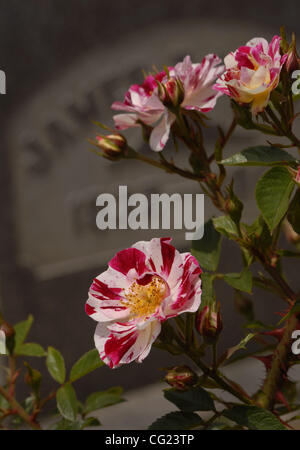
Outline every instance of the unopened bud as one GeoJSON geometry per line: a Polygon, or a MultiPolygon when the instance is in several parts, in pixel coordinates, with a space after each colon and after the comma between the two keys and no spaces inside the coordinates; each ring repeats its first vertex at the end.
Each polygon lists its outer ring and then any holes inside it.
{"type": "Polygon", "coordinates": [[[96,137],[98,146],[102,149],[106,157],[110,159],[115,160],[120,158],[124,155],[124,151],[127,145],[127,141],[126,140],[122,135],[118,134],[113,134],[115,135],[109,135],[104,137],[102,136],[98,136],[96,137]]]}
{"type": "Polygon", "coordinates": [[[194,371],[184,364],[183,366],[175,366],[169,370],[165,377],[165,381],[174,388],[178,390],[185,390],[192,386],[196,384],[198,380],[198,378],[194,371]]]}
{"type": "Polygon", "coordinates": [[[218,338],[223,328],[223,325],[220,312],[220,302],[216,305],[210,306],[205,306],[198,314],[196,318],[196,328],[200,335],[209,343],[214,343],[218,338]]]}
{"type": "Polygon", "coordinates": [[[180,80],[175,78],[169,78],[166,82],[162,83],[158,83],[159,98],[166,107],[175,107],[179,106],[182,102],[184,98],[184,89],[182,84],[180,80]]]}
{"type": "Polygon", "coordinates": [[[285,65],[287,72],[290,74],[299,69],[300,68],[299,59],[296,48],[296,44],[295,35],[293,34],[292,38],[292,42],[289,50],[285,65]]]}

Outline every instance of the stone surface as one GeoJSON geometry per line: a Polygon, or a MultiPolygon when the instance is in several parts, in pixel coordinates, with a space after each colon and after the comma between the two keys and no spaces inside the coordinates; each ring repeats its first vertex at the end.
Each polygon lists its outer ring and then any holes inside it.
{"type": "MultiPolygon", "coordinates": [[[[197,192],[195,184],[184,181],[175,175],[169,176],[137,164],[113,164],[98,158],[88,151],[90,147],[86,140],[98,131],[91,121],[111,122],[110,102],[121,97],[129,84],[142,79],[140,70],[172,63],[189,52],[195,61],[213,50],[222,56],[254,35],[272,36],[283,21],[297,32],[299,4],[291,0],[288,8],[279,2],[259,2],[259,14],[253,5],[245,10],[238,1],[217,5],[191,0],[183,5],[180,1],[149,2],[141,7],[140,1],[117,2],[89,0],[72,0],[72,7],[58,0],[46,0],[40,5],[31,0],[23,3],[14,0],[2,2],[2,13],[0,19],[0,65],[7,75],[7,94],[1,97],[2,149],[0,156],[0,199],[1,203],[0,232],[0,296],[7,319],[13,322],[24,319],[31,311],[36,318],[30,340],[40,340],[44,346],[53,345],[61,349],[69,365],[93,345],[94,323],[84,315],[83,306],[91,279],[101,271],[117,249],[129,246],[134,241],[155,236],[157,232],[129,231],[100,232],[96,227],[96,197],[102,192],[116,192],[117,185],[126,184],[131,192],[197,192]]],[[[128,387],[158,379],[157,368],[175,360],[155,350],[142,366],[135,365],[112,372],[104,368],[100,386],[123,384],[128,387]]],[[[235,345],[242,331],[230,324],[238,319],[233,311],[230,289],[219,285],[218,296],[229,324],[224,331],[223,345],[235,345]]],[[[236,169],[237,191],[247,203],[245,219],[252,220],[257,210],[249,193],[259,172],[236,169]]],[[[229,154],[257,141],[255,133],[243,134],[239,130],[233,142],[227,150],[229,154]]],[[[239,255],[232,245],[227,245],[221,271],[236,271],[239,255]]],[[[257,307],[261,319],[277,319],[273,312],[280,306],[268,296],[257,307]]],[[[229,124],[228,103],[222,98],[212,116],[224,126],[229,124]]],[[[98,372],[81,385],[82,392],[100,388],[98,372]]],[[[207,133],[209,146],[213,148],[216,133],[213,120],[207,133]]],[[[183,249],[188,247],[180,232],[172,233],[176,245],[183,249]]],[[[141,144],[138,131],[134,130],[128,137],[138,148],[141,144]]],[[[214,211],[206,200],[206,214],[208,218],[214,211]]],[[[290,268],[295,280],[298,274],[295,266],[290,268]]],[[[186,158],[180,153],[178,159],[186,158]]]]}

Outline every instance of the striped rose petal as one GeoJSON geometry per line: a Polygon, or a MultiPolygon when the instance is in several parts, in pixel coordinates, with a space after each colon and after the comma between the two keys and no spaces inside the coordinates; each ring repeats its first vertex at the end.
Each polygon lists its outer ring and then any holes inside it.
{"type": "Polygon", "coordinates": [[[169,318],[185,312],[194,312],[199,308],[201,300],[201,282],[200,278],[201,270],[195,258],[189,253],[180,254],[171,244],[171,238],[155,238],[150,241],[140,241],[129,248],[118,252],[110,262],[107,270],[94,279],[89,291],[89,297],[86,304],[86,312],[90,317],[99,322],[95,334],[95,344],[103,361],[112,368],[135,361],[140,362],[149,354],[152,344],[159,334],[161,329],[161,322],[169,318]]]}

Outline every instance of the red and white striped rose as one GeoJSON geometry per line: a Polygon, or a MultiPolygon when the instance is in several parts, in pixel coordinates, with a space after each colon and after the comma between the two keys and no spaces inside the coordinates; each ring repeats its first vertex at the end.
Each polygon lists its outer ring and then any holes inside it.
{"type": "Polygon", "coordinates": [[[274,36],[270,44],[263,38],[254,38],[245,45],[240,47],[234,52],[229,53],[224,60],[226,71],[217,81],[215,85],[215,89],[231,97],[239,103],[251,103],[251,110],[254,115],[263,111],[269,101],[271,91],[277,87],[282,67],[288,55],[281,56],[280,51],[280,36],[274,36]]]}
{"type": "Polygon", "coordinates": [[[198,310],[201,300],[201,282],[200,278],[201,270],[197,261],[190,253],[180,253],[170,244],[171,238],[155,238],[150,241],[140,241],[129,248],[118,252],[108,265],[108,269],[95,278],[89,290],[89,297],[86,304],[86,311],[88,315],[98,322],[95,334],[95,344],[103,361],[112,368],[135,361],[140,362],[149,354],[152,344],[161,331],[161,322],[186,312],[194,312],[198,310]]]}
{"type": "Polygon", "coordinates": [[[165,85],[168,90],[168,77],[179,80],[183,87],[183,100],[180,106],[185,109],[193,109],[205,113],[213,109],[217,99],[222,94],[215,91],[213,86],[217,78],[224,70],[224,66],[220,65],[221,61],[217,55],[213,54],[209,54],[203,58],[201,63],[192,63],[190,56],[186,56],[183,61],[168,69],[168,76],[165,71],[156,74],[147,76],[141,85],[136,84],[131,86],[127,92],[123,102],[114,102],[111,109],[127,112],[124,114],[118,114],[114,116],[115,125],[118,130],[122,130],[133,127],[139,126],[140,122],[153,127],[150,137],[149,143],[152,150],[157,151],[161,151],[168,140],[171,126],[176,119],[175,115],[163,104],[159,96],[158,82],[165,85]]]}

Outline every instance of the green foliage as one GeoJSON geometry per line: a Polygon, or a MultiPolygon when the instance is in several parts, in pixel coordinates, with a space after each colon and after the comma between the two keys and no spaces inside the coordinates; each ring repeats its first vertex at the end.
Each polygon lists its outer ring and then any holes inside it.
{"type": "Polygon", "coordinates": [[[274,230],[286,213],[289,205],[289,199],[295,185],[288,170],[283,167],[274,167],[264,174],[257,184],[256,189],[256,200],[259,208],[271,232],[274,230]]]}
{"type": "Polygon", "coordinates": [[[14,339],[15,337],[15,350],[16,354],[19,350],[19,347],[22,345],[26,338],[30,330],[34,320],[32,315],[29,315],[27,319],[24,321],[18,323],[14,326],[15,334],[14,339]]]}
{"type": "Polygon", "coordinates": [[[218,265],[220,256],[221,246],[221,236],[214,228],[211,218],[204,226],[204,235],[202,239],[193,241],[193,243],[191,251],[198,261],[201,267],[202,268],[213,272],[217,270],[218,265]]]}
{"type": "Polygon", "coordinates": [[[177,412],[172,412],[165,415],[155,421],[149,428],[149,430],[187,430],[197,428],[203,424],[203,420],[197,414],[190,412],[185,412],[175,411],[177,412]]]}
{"type": "Polygon", "coordinates": [[[251,430],[285,430],[286,428],[277,418],[277,417],[270,412],[264,409],[255,406],[237,405],[230,409],[223,412],[223,415],[229,419],[251,430]]]}
{"type": "Polygon", "coordinates": [[[42,346],[36,343],[26,343],[19,345],[15,350],[15,354],[18,355],[28,356],[41,357],[46,356],[47,353],[45,351],[42,346]]]}
{"type": "Polygon", "coordinates": [[[220,162],[223,164],[229,166],[267,166],[280,165],[288,163],[295,163],[297,160],[291,155],[287,152],[278,147],[270,146],[256,146],[254,147],[250,147],[246,149],[241,152],[231,156],[220,162]]]}
{"type": "Polygon", "coordinates": [[[203,307],[207,305],[211,305],[215,303],[216,297],[215,295],[213,283],[216,275],[207,273],[205,273],[205,272],[201,274],[202,297],[201,298],[201,307],[203,307]]]}
{"type": "Polygon", "coordinates": [[[165,398],[177,406],[181,410],[185,412],[205,411],[209,411],[214,410],[214,403],[209,393],[204,389],[199,386],[184,391],[180,391],[173,388],[163,390],[165,398]]]}
{"type": "Polygon", "coordinates": [[[215,229],[220,233],[224,235],[230,239],[233,239],[238,236],[238,229],[236,224],[231,217],[226,215],[227,216],[221,216],[216,218],[212,218],[215,229]]]}
{"type": "Polygon", "coordinates": [[[249,293],[251,293],[252,289],[252,274],[248,268],[246,268],[240,273],[229,273],[225,275],[224,276],[224,281],[234,288],[238,290],[243,291],[249,293]]]}
{"type": "Polygon", "coordinates": [[[57,406],[59,411],[64,418],[71,421],[75,421],[77,417],[78,411],[78,404],[75,391],[71,384],[68,383],[58,389],[56,396],[57,406]]]}
{"type": "Polygon", "coordinates": [[[87,397],[84,407],[84,411],[86,414],[99,409],[119,403],[124,401],[123,397],[122,399],[123,389],[120,387],[114,387],[105,391],[101,391],[93,393],[87,397]]]}
{"type": "Polygon", "coordinates": [[[46,364],[49,372],[54,379],[56,381],[61,384],[63,384],[65,380],[66,376],[66,370],[65,363],[64,359],[62,355],[59,351],[52,347],[48,347],[48,351],[47,355],[46,364]]]}
{"type": "Polygon", "coordinates": [[[73,382],[93,371],[100,367],[104,365],[104,364],[100,358],[97,349],[93,349],[83,355],[73,366],[70,373],[70,381],[73,382]]]}

